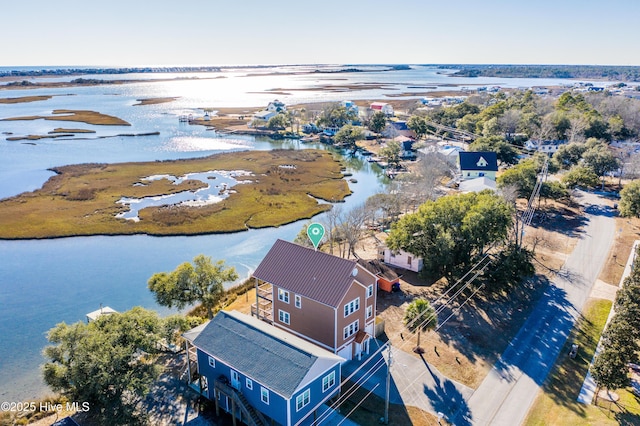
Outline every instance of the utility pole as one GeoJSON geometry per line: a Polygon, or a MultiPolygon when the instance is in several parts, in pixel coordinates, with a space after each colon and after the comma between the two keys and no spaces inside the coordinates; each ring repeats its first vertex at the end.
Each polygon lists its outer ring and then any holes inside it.
{"type": "Polygon", "coordinates": [[[392,359],[391,344],[392,343],[388,342],[388,350],[387,367],[386,388],[385,405],[384,424],[387,425],[389,421],[389,410],[390,388],[390,370],[392,363],[392,359]]]}

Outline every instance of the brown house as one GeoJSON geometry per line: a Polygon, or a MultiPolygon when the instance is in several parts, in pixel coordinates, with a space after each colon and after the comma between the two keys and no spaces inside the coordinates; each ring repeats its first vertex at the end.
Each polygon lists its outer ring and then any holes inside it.
{"type": "Polygon", "coordinates": [[[320,346],[348,360],[361,357],[362,353],[369,353],[369,339],[374,335],[376,308],[376,277],[355,261],[341,258],[281,240],[277,240],[253,274],[257,290],[256,303],[252,307],[252,314],[272,324],[320,346]]]}

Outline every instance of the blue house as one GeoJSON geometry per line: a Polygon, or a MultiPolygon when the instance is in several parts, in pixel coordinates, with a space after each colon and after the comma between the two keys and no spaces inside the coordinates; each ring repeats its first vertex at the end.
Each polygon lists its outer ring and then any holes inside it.
{"type": "Polygon", "coordinates": [[[206,397],[215,402],[217,412],[222,409],[237,419],[251,426],[281,425],[285,426],[312,425],[315,417],[323,412],[320,407],[340,391],[341,363],[344,359],[328,351],[256,318],[234,311],[221,311],[211,321],[184,334],[187,341],[188,369],[191,385],[197,389],[206,397]]]}

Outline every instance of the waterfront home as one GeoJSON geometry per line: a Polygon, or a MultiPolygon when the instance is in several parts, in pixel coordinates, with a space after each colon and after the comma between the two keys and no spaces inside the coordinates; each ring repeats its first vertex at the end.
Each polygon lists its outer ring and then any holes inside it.
{"type": "Polygon", "coordinates": [[[535,151],[542,152],[550,156],[551,156],[558,151],[559,147],[567,143],[567,140],[528,140],[526,143],[525,148],[530,151],[535,151]]]}
{"type": "Polygon", "coordinates": [[[497,154],[494,152],[469,152],[461,151],[459,154],[459,159],[458,163],[461,179],[462,180],[468,180],[480,177],[487,177],[492,180],[496,180],[496,174],[498,169],[497,160],[497,154]]]}
{"type": "Polygon", "coordinates": [[[253,117],[255,121],[262,122],[267,122],[273,117],[277,115],[277,112],[268,110],[262,110],[262,111],[255,112],[253,117]]]}
{"type": "Polygon", "coordinates": [[[390,104],[382,102],[374,102],[370,104],[370,109],[374,112],[379,111],[383,112],[386,116],[393,116],[394,112],[393,108],[390,104]]]}
{"type": "Polygon", "coordinates": [[[353,102],[349,100],[344,100],[339,104],[349,111],[353,111],[358,117],[359,111],[359,107],[353,102]]]}
{"type": "Polygon", "coordinates": [[[311,425],[322,410],[318,410],[322,405],[339,392],[340,387],[342,358],[330,352],[256,318],[234,311],[221,311],[210,321],[184,334],[188,358],[187,367],[190,386],[215,403],[217,415],[222,409],[232,415],[234,424],[239,420],[250,426],[277,424],[286,426],[311,425]]]}
{"type": "Polygon", "coordinates": [[[273,101],[269,102],[266,109],[267,111],[271,111],[277,113],[281,112],[285,112],[287,110],[286,105],[282,102],[276,99],[273,101]]]}
{"type": "Polygon", "coordinates": [[[253,273],[256,285],[256,303],[252,305],[252,313],[261,319],[292,333],[340,356],[346,360],[359,359],[369,352],[370,339],[375,333],[376,299],[376,277],[356,262],[278,239],[253,273]]]}
{"type": "Polygon", "coordinates": [[[87,323],[94,321],[103,316],[108,315],[115,314],[119,312],[115,310],[108,306],[104,307],[103,308],[100,304],[100,309],[91,312],[87,314],[86,315],[87,323]]]}

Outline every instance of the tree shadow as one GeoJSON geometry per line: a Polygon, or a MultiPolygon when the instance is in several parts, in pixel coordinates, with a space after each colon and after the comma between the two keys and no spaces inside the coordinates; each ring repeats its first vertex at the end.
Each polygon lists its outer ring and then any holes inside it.
{"type": "Polygon", "coordinates": [[[444,414],[446,420],[457,426],[472,426],[472,417],[467,402],[455,386],[453,382],[449,380],[442,380],[432,372],[427,362],[421,354],[422,360],[430,373],[435,383],[433,389],[424,384],[423,390],[430,402],[434,410],[438,413],[444,414]]]}
{"type": "MultiPolygon", "coordinates": [[[[441,311],[439,315],[440,322],[452,315],[437,333],[443,342],[451,345],[459,352],[472,362],[482,359],[489,363],[496,362],[514,336],[525,322],[528,316],[549,286],[548,278],[539,275],[523,282],[506,293],[494,294],[484,297],[475,296],[455,314],[454,311],[459,305],[455,303],[441,311]]],[[[465,300],[465,295],[461,295],[458,299],[465,300]]]]}

